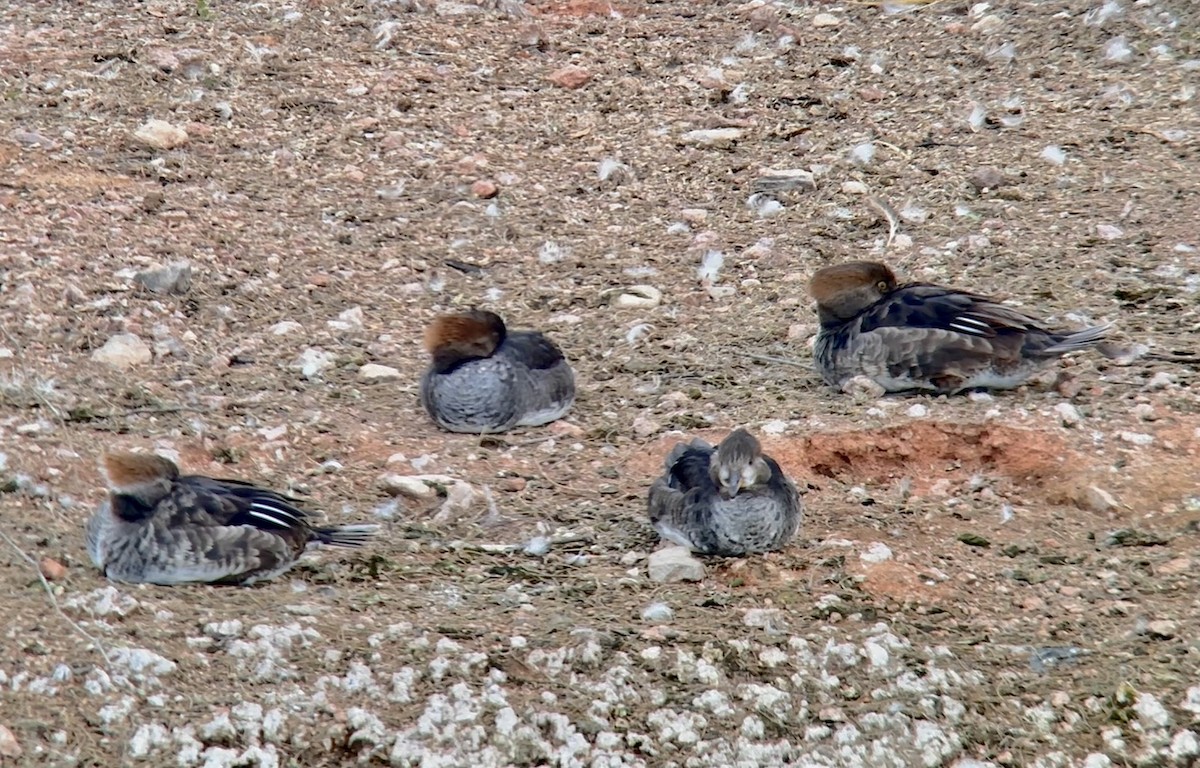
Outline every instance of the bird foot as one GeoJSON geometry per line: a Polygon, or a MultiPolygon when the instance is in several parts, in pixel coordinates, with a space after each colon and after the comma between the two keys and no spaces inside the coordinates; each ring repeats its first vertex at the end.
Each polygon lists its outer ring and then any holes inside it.
{"type": "Polygon", "coordinates": [[[886,393],[886,389],[879,383],[863,375],[857,375],[843,382],[841,386],[842,392],[852,396],[856,401],[861,402],[880,398],[886,393]]]}

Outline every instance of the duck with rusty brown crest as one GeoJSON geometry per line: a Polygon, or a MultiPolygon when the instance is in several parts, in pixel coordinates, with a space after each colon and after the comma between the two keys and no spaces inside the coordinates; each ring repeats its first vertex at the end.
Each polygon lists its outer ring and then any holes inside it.
{"type": "Polygon", "coordinates": [[[425,345],[433,360],[421,380],[420,395],[422,404],[431,419],[442,428],[452,432],[481,434],[505,432],[519,426],[541,426],[562,418],[572,406],[575,398],[575,380],[573,371],[560,349],[541,332],[528,330],[510,331],[498,314],[473,308],[466,313],[438,316],[425,332],[425,345]]]}
{"type": "Polygon", "coordinates": [[[311,543],[353,548],[362,547],[377,533],[378,525],[313,526],[294,498],[241,481],[180,474],[175,462],[158,455],[112,451],[101,458],[110,494],[86,525],[86,547],[93,562],[111,581],[171,585],[197,582],[248,585],[275,577],[288,570],[311,543]]]}
{"type": "Polygon", "coordinates": [[[650,522],[663,538],[704,555],[737,556],[780,549],[795,536],[800,527],[802,506],[795,486],[772,458],[763,454],[759,441],[745,429],[739,428],[731,433],[715,448],[697,437],[690,444],[678,443],[668,454],[665,464],[666,472],[651,485],[648,501],[650,522]]]}
{"type": "Polygon", "coordinates": [[[1075,331],[1052,331],[1035,317],[978,294],[927,283],[900,284],[889,267],[879,262],[855,261],[819,269],[810,280],[809,292],[816,301],[820,326],[814,351],[816,367],[826,383],[847,391],[852,381],[865,379],[882,392],[920,390],[951,394],[973,389],[1009,389],[1021,385],[1050,362],[1070,352],[1086,349],[1102,341],[1110,325],[1098,325],[1075,331]]]}

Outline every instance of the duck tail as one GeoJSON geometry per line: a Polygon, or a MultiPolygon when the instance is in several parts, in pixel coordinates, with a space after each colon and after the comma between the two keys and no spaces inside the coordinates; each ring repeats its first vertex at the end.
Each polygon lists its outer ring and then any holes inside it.
{"type": "Polygon", "coordinates": [[[1074,332],[1057,336],[1055,344],[1042,350],[1043,355],[1059,355],[1091,347],[1102,341],[1111,327],[1111,323],[1090,327],[1074,332]]]}
{"type": "Polygon", "coordinates": [[[318,542],[326,545],[353,548],[359,548],[370,542],[379,532],[381,526],[373,524],[354,524],[338,526],[317,528],[312,529],[318,542]]]}

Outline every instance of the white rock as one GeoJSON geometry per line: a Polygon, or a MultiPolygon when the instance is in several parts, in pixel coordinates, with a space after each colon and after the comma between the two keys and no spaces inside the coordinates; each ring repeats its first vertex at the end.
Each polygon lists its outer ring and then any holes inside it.
{"type": "Polygon", "coordinates": [[[1107,491],[1095,485],[1091,485],[1085,489],[1082,500],[1085,507],[1090,510],[1099,513],[1104,513],[1118,508],[1118,501],[1107,491]]]}
{"type": "Polygon", "coordinates": [[[185,294],[190,289],[192,282],[192,265],[186,261],[181,261],[162,266],[154,267],[137,273],[134,278],[134,282],[152,292],[159,294],[185,294]]]}
{"type": "Polygon", "coordinates": [[[780,609],[768,608],[752,608],[746,610],[743,615],[743,624],[748,627],[764,629],[774,632],[782,631],[786,626],[783,613],[780,609]]]}
{"type": "Polygon", "coordinates": [[[1133,56],[1133,52],[1127,43],[1126,39],[1123,35],[1112,38],[1106,42],[1103,48],[1103,56],[1105,60],[1120,63],[1128,62],[1133,56]]]}
{"type": "Polygon", "coordinates": [[[1073,426],[1077,424],[1081,421],[1082,417],[1077,408],[1070,403],[1063,402],[1055,405],[1053,409],[1064,426],[1073,426]]]}
{"type": "Polygon", "coordinates": [[[368,381],[388,381],[400,379],[402,375],[398,369],[388,366],[370,363],[362,366],[358,372],[358,377],[363,380],[368,381]]]}
{"type": "Polygon", "coordinates": [[[339,314],[337,319],[328,321],[327,324],[332,330],[342,332],[358,332],[363,330],[364,326],[364,315],[362,307],[357,306],[352,308],[345,310],[339,314]]]}
{"type": "Polygon", "coordinates": [[[1124,236],[1123,230],[1119,227],[1107,224],[1100,224],[1096,226],[1097,235],[1103,239],[1111,241],[1118,239],[1124,236]]]}
{"type": "Polygon", "coordinates": [[[651,419],[644,416],[638,416],[633,421],[632,426],[634,433],[640,437],[647,437],[656,433],[661,427],[659,423],[651,419]]]}
{"type": "Polygon", "coordinates": [[[143,143],[158,149],[169,150],[181,146],[187,142],[189,137],[186,131],[173,125],[169,122],[157,119],[151,119],[139,127],[133,134],[135,138],[143,143]]]}
{"type": "Polygon", "coordinates": [[[647,606],[642,612],[641,616],[644,621],[659,623],[670,621],[674,617],[674,613],[670,606],[661,602],[655,602],[647,606]]]}
{"type": "Polygon", "coordinates": [[[1180,703],[1180,708],[1192,713],[1193,720],[1200,720],[1200,685],[1196,685],[1189,688],[1186,692],[1185,697],[1180,703]]]}
{"type": "Polygon", "coordinates": [[[1147,389],[1155,390],[1164,389],[1175,383],[1175,376],[1168,372],[1164,371],[1159,371],[1153,375],[1147,384],[1147,389]]]}
{"type": "Polygon", "coordinates": [[[1133,708],[1138,715],[1139,722],[1145,730],[1151,730],[1157,728],[1165,728],[1170,726],[1172,719],[1170,714],[1164,706],[1152,694],[1144,693],[1139,693],[1133,708]]]}
{"type": "Polygon", "coordinates": [[[720,128],[718,129],[705,129],[689,131],[681,136],[681,143],[705,147],[715,147],[728,145],[743,136],[744,130],[737,128],[720,128]]]}
{"type": "Polygon", "coordinates": [[[303,324],[293,321],[282,321],[271,326],[270,329],[271,333],[278,336],[291,334],[303,330],[303,324]]]}
{"type": "Polygon", "coordinates": [[[5,726],[0,723],[0,757],[17,758],[23,754],[23,750],[13,733],[5,726]]]}
{"type": "Polygon", "coordinates": [[[874,144],[870,142],[864,142],[853,147],[850,151],[850,159],[855,165],[862,166],[867,166],[874,160],[876,152],[874,144]]]}
{"type": "Polygon", "coordinates": [[[316,348],[306,348],[292,366],[299,369],[304,377],[310,379],[333,367],[336,362],[336,356],[329,352],[316,348]]]}
{"type": "Polygon", "coordinates": [[[1081,768],[1111,768],[1112,762],[1108,756],[1101,753],[1090,753],[1083,761],[1081,768]]]}
{"type": "Polygon", "coordinates": [[[421,499],[432,499],[438,495],[438,487],[448,488],[458,482],[455,478],[445,475],[423,475],[407,476],[388,473],[379,480],[384,490],[393,495],[402,495],[410,498],[421,499]]]}
{"type": "Polygon", "coordinates": [[[680,581],[699,581],[704,578],[705,570],[703,563],[693,556],[687,547],[670,547],[653,552],[648,559],[648,574],[650,579],[657,583],[668,583],[680,581]]]}
{"type": "Polygon", "coordinates": [[[478,494],[469,483],[458,481],[449,487],[446,498],[439,510],[433,517],[434,523],[442,523],[452,519],[468,511],[473,505],[478,494]]]}
{"type": "Polygon", "coordinates": [[[891,559],[893,555],[892,551],[887,545],[880,542],[873,542],[859,556],[862,561],[866,563],[877,564],[891,559]]]}
{"type": "Polygon", "coordinates": [[[1056,145],[1050,145],[1045,147],[1041,153],[1041,158],[1055,165],[1063,165],[1066,160],[1066,152],[1056,145]]]}
{"type": "Polygon", "coordinates": [[[1175,734],[1168,749],[1168,753],[1174,763],[1184,765],[1189,759],[1200,755],[1200,739],[1193,730],[1181,730],[1175,734]]]}
{"type": "Polygon", "coordinates": [[[914,404],[907,409],[907,415],[912,418],[925,418],[928,414],[928,409],[925,405],[918,403],[919,404],[914,404]]]}
{"type": "Polygon", "coordinates": [[[1148,446],[1154,442],[1154,436],[1149,434],[1132,432],[1133,431],[1121,431],[1118,436],[1122,441],[1136,446],[1148,446]]]}
{"type": "Polygon", "coordinates": [[[818,13],[813,17],[812,26],[818,28],[822,28],[838,26],[841,22],[838,17],[828,13],[818,13]]]}
{"type": "Polygon", "coordinates": [[[110,658],[113,666],[122,667],[129,671],[134,677],[139,677],[163,675],[173,672],[177,665],[172,661],[150,650],[141,648],[115,648],[110,651],[110,658]]]}
{"type": "Polygon", "coordinates": [[[111,336],[104,345],[92,352],[92,359],[120,369],[125,369],[149,362],[152,358],[152,352],[149,346],[136,335],[127,333],[111,336]]]}
{"type": "Polygon", "coordinates": [[[788,422],[781,420],[773,420],[763,424],[761,430],[764,434],[771,435],[780,435],[784,433],[788,426],[788,422]]]}
{"type": "Polygon", "coordinates": [[[632,285],[616,296],[612,303],[618,308],[653,308],[659,306],[662,300],[662,291],[650,285],[632,285]]]}
{"type": "Polygon", "coordinates": [[[168,732],[162,724],[155,722],[141,724],[130,739],[128,745],[128,749],[130,756],[136,759],[145,758],[153,752],[163,748],[170,742],[170,737],[168,732]]]}
{"type": "Polygon", "coordinates": [[[523,549],[523,553],[530,556],[539,557],[544,556],[550,551],[551,545],[550,539],[544,536],[534,536],[525,545],[523,549]]]}

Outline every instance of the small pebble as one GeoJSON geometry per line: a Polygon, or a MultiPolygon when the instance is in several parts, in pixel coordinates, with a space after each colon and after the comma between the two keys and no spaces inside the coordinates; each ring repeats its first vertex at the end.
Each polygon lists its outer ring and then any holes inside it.
{"type": "Polygon", "coordinates": [[[66,577],[67,572],[67,568],[59,562],[49,557],[42,557],[39,562],[39,569],[42,575],[49,581],[59,581],[66,577]]]}
{"type": "Polygon", "coordinates": [[[673,610],[667,604],[660,602],[656,602],[647,606],[642,612],[641,616],[644,621],[659,623],[670,621],[674,616],[673,610]]]}

